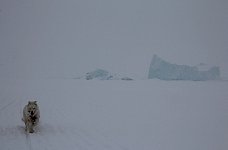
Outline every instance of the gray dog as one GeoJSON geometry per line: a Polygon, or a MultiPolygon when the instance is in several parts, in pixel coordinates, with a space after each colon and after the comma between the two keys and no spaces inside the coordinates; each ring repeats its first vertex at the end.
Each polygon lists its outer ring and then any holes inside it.
{"type": "Polygon", "coordinates": [[[40,116],[40,113],[39,108],[37,104],[37,101],[29,101],[27,105],[24,107],[23,112],[23,117],[22,119],[25,124],[25,128],[26,132],[33,133],[34,131],[34,127],[38,124],[40,116]]]}

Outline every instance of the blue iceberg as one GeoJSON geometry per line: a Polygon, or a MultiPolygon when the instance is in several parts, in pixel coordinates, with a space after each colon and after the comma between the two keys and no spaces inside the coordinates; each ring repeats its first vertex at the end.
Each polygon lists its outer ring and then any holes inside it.
{"type": "Polygon", "coordinates": [[[187,80],[198,81],[215,80],[220,78],[220,71],[219,67],[212,67],[207,70],[202,71],[196,66],[192,66],[182,65],[172,64],[160,58],[156,55],[154,55],[150,65],[149,73],[148,78],[151,79],[158,78],[156,79],[167,80],[187,80]]]}

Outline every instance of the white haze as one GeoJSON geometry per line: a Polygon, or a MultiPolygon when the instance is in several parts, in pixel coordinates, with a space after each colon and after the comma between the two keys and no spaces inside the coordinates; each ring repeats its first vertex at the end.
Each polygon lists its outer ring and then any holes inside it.
{"type": "Polygon", "coordinates": [[[113,1],[101,0],[38,0],[0,0],[0,77],[21,78],[66,77],[74,77],[97,68],[105,69],[114,72],[133,77],[142,78],[147,77],[150,62],[154,53],[166,60],[173,63],[191,65],[196,65],[202,62],[207,64],[220,66],[221,70],[222,76],[227,77],[228,51],[228,1],[224,0],[155,0],[151,1],[145,0],[117,0],[113,1]]]}

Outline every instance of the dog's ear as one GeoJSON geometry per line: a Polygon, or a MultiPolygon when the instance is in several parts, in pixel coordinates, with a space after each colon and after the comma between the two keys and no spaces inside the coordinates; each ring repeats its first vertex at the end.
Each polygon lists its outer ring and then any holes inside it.
{"type": "Polygon", "coordinates": [[[33,102],[29,101],[28,100],[28,104],[31,104],[33,102]]]}
{"type": "Polygon", "coordinates": [[[34,104],[37,104],[37,101],[34,101],[34,104]]]}

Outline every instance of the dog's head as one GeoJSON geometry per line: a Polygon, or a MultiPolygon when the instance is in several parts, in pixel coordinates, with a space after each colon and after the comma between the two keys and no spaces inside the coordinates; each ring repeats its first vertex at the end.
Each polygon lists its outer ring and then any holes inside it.
{"type": "Polygon", "coordinates": [[[33,116],[36,114],[37,109],[38,105],[37,107],[37,101],[29,101],[27,107],[27,109],[30,115],[33,116]]]}

